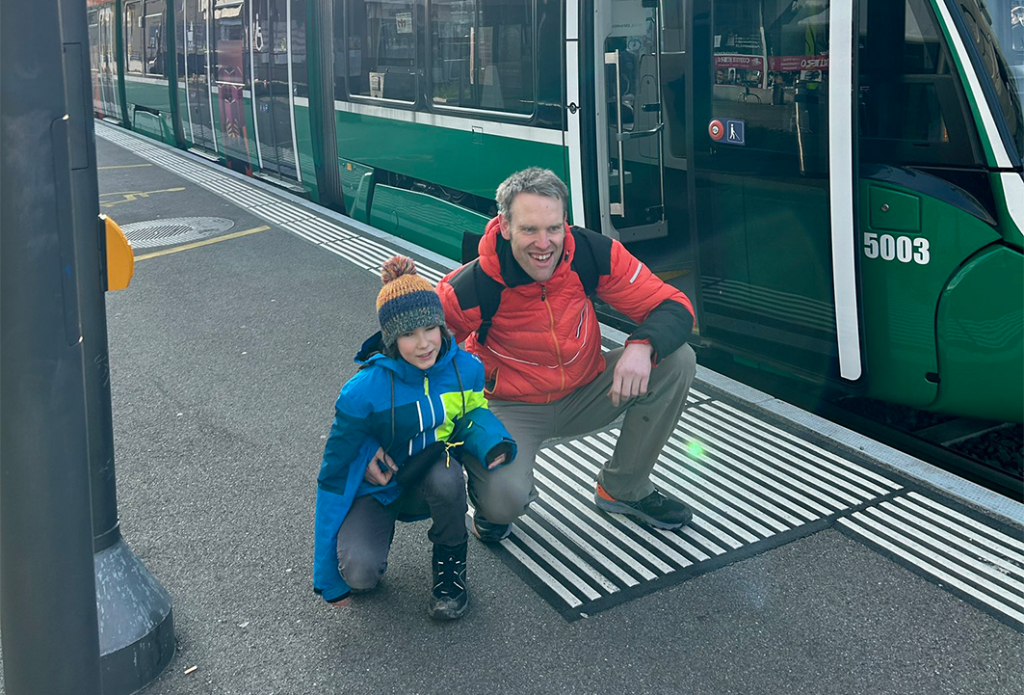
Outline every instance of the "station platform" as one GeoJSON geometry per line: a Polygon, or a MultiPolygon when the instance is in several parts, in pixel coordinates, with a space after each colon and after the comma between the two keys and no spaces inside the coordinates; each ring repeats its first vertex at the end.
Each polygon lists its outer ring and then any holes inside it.
{"type": "MultiPolygon", "coordinates": [[[[131,287],[107,296],[119,506],[124,537],[173,598],[178,654],[150,691],[162,693],[894,693],[1024,693],[1024,507],[702,368],[683,415],[653,474],[656,485],[695,507],[694,524],[678,532],[654,531],[594,508],[593,475],[615,446],[616,424],[585,437],[550,442],[541,452],[536,476],[540,498],[498,547],[469,540],[470,613],[460,621],[439,625],[426,617],[430,552],[425,523],[398,526],[387,575],[379,588],[341,609],[324,604],[311,591],[315,481],[339,388],[356,371],[352,358],[365,337],[377,330],[374,308],[381,262],[398,252],[412,255],[434,283],[455,264],[445,258],[190,155],[97,122],[101,208],[123,227],[136,248],[137,266],[131,287]]],[[[622,343],[623,334],[603,329],[606,350],[622,343]]]]}

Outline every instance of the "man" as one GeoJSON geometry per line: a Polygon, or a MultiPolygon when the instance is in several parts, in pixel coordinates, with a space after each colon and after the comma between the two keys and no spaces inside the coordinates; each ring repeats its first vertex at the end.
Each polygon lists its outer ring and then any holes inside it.
{"type": "Polygon", "coordinates": [[[473,531],[479,539],[493,543],[509,535],[512,523],[536,497],[533,478],[534,457],[544,440],[584,434],[609,424],[624,411],[625,418],[614,454],[598,475],[594,502],[603,510],[627,514],[653,527],[675,529],[687,524],[693,515],[686,505],[657,492],[648,477],[680,415],[695,371],[695,355],[687,343],[694,321],[691,303],[683,293],[663,283],[616,241],[587,230],[567,226],[567,187],[552,171],[532,168],[511,175],[497,190],[498,216],[490,221],[479,244],[479,259],[448,274],[438,286],[448,324],[457,339],[484,362],[490,406],[518,444],[518,456],[512,463],[488,471],[476,461],[467,461],[470,497],[476,509],[473,531]],[[584,284],[596,284],[595,295],[640,324],[623,347],[602,355],[598,321],[584,284]],[[501,294],[488,326],[485,320],[488,287],[501,294]]]}

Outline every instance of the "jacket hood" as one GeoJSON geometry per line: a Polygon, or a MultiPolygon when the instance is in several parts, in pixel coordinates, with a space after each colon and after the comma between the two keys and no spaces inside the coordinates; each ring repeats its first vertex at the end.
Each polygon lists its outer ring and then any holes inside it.
{"type": "MultiPolygon", "coordinates": [[[[535,282],[520,265],[513,255],[511,243],[500,234],[500,214],[489,221],[484,234],[478,245],[478,252],[482,269],[491,277],[507,287],[517,287],[535,282]]],[[[575,242],[570,227],[567,223],[561,258],[552,277],[568,272],[575,250],[575,242]]]]}
{"type": "Polygon", "coordinates": [[[452,341],[451,337],[446,335],[443,339],[440,353],[435,362],[428,370],[422,370],[410,364],[401,358],[396,359],[383,354],[384,346],[381,332],[379,331],[364,342],[354,359],[362,366],[376,365],[392,371],[396,377],[405,382],[417,384],[425,377],[429,377],[444,370],[454,357],[459,348],[452,341]]]}

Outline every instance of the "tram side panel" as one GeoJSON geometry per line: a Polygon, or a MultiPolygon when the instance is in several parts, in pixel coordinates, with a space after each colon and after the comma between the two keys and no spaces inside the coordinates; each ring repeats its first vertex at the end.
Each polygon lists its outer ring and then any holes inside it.
{"type": "MultiPolygon", "coordinates": [[[[861,277],[866,355],[869,368],[868,396],[957,415],[1020,422],[1024,417],[1024,390],[1020,389],[1024,352],[1021,299],[1022,258],[1018,248],[1008,248],[1007,239],[1020,239],[1020,231],[1006,209],[1003,188],[999,184],[1001,136],[981,113],[987,106],[974,85],[980,76],[966,54],[957,59],[957,25],[928,4],[911,0],[903,4],[866,0],[866,21],[861,24],[859,75],[861,277]]],[[[1019,112],[1004,115],[1019,120],[1019,112]]]]}
{"type": "MultiPolygon", "coordinates": [[[[972,197],[927,174],[886,167],[876,169],[874,177],[861,179],[860,201],[862,250],[861,276],[866,354],[870,370],[870,396],[923,409],[932,405],[942,389],[950,401],[968,400],[953,393],[954,388],[974,388],[969,384],[946,383],[946,364],[940,349],[936,327],[936,311],[947,284],[968,257],[1000,239],[990,215],[972,197]]],[[[970,308],[960,303],[959,309],[970,308]]]]}
{"type": "Polygon", "coordinates": [[[944,290],[939,304],[937,329],[942,379],[933,409],[969,414],[975,417],[1000,421],[1020,421],[1024,416],[1020,386],[1024,383],[1024,312],[1020,301],[1024,293],[1024,257],[1018,250],[994,245],[985,249],[970,259],[951,280],[944,290]]]}

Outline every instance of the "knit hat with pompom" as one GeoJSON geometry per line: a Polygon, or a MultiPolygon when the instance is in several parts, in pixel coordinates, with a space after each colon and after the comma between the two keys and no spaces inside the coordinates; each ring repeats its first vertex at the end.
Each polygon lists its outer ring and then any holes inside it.
{"type": "Polygon", "coordinates": [[[430,282],[418,274],[413,259],[403,256],[396,256],[384,263],[381,273],[383,286],[377,297],[376,306],[385,346],[391,347],[400,335],[418,328],[445,324],[444,312],[439,297],[430,282]]]}

